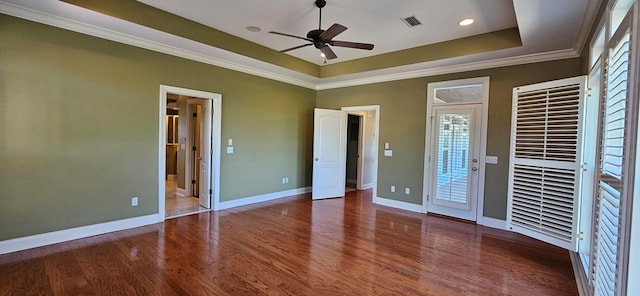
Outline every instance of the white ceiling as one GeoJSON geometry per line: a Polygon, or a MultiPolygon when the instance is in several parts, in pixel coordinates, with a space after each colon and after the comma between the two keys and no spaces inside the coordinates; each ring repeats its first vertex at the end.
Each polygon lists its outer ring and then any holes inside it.
{"type": "MultiPolygon", "coordinates": [[[[363,0],[327,0],[327,4],[322,11],[322,30],[336,22],[349,28],[334,40],[362,42],[376,44],[372,51],[333,47],[339,58],[329,62],[340,62],[479,34],[516,27],[517,23],[512,0],[448,0],[444,1],[406,0],[381,1],[363,0]],[[424,24],[411,28],[407,26],[401,19],[414,16],[424,24]],[[457,23],[464,18],[472,18],[476,20],[471,26],[461,27],[457,23]]],[[[308,31],[318,28],[319,9],[314,5],[314,0],[181,0],[137,0],[143,3],[200,23],[276,50],[281,50],[307,43],[303,40],[270,34],[267,31],[276,31],[304,37],[308,31]],[[246,29],[247,25],[262,28],[261,32],[251,32],[246,29]]],[[[316,64],[322,64],[325,60],[319,56],[319,50],[312,47],[308,47],[287,53],[316,64]]]]}
{"type": "MultiPolygon", "coordinates": [[[[377,44],[372,52],[362,50],[335,48],[338,58],[329,63],[335,63],[369,54],[377,54],[512,27],[517,23],[524,46],[476,54],[326,78],[318,78],[180,37],[112,17],[56,0],[0,0],[0,13],[11,15],[91,35],[281,81],[315,89],[323,89],[502,66],[579,56],[601,0],[327,0],[327,5],[323,10],[323,29],[336,22],[350,28],[334,39],[348,41],[356,41],[377,44]],[[415,16],[425,24],[410,30],[400,19],[408,16],[415,16]],[[477,21],[471,27],[461,28],[455,23],[463,17],[473,17],[477,21]]],[[[317,9],[311,0],[139,0],[146,3],[254,42],[279,50],[302,44],[298,40],[266,33],[271,30],[301,35],[317,26],[317,9]],[[259,26],[263,30],[257,33],[246,31],[246,26],[259,26]]],[[[324,62],[314,48],[303,48],[289,53],[317,64],[324,62]]]]}

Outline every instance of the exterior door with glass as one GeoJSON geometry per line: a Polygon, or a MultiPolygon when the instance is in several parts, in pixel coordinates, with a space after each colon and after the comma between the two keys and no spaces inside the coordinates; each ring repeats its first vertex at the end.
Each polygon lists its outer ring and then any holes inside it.
{"type": "Polygon", "coordinates": [[[432,118],[432,131],[430,163],[431,171],[428,201],[428,212],[474,221],[477,220],[478,181],[481,121],[481,104],[466,104],[468,105],[439,106],[433,107],[432,118]]]}

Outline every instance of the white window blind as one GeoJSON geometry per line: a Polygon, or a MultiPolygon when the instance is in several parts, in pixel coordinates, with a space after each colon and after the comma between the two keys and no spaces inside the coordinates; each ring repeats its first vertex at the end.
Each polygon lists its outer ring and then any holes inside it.
{"type": "Polygon", "coordinates": [[[586,77],[577,77],[515,88],[513,98],[513,111],[511,146],[509,200],[507,221],[508,227],[514,231],[575,251],[577,247],[578,194],[581,180],[580,166],[582,143],[582,131],[583,101],[586,82],[586,77]]]}

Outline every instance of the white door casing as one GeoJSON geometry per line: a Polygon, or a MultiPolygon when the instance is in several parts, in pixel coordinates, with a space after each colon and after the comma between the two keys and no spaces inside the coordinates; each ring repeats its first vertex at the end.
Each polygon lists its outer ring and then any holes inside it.
{"type": "Polygon", "coordinates": [[[361,189],[373,189],[373,203],[380,204],[381,199],[377,195],[378,158],[379,134],[380,105],[367,105],[365,106],[356,106],[342,107],[341,110],[350,113],[362,115],[361,128],[361,137],[360,160],[362,168],[358,177],[359,181],[362,181],[361,189]]]}
{"type": "Polygon", "coordinates": [[[345,193],[346,165],[347,113],[344,111],[321,109],[317,108],[314,111],[314,132],[313,155],[312,198],[313,200],[318,199],[338,197],[344,197],[345,193]]]}
{"type": "Polygon", "coordinates": [[[220,201],[220,165],[221,133],[222,95],[220,94],[183,88],[164,85],[160,85],[159,106],[159,123],[158,127],[159,137],[159,148],[158,161],[159,165],[158,178],[158,211],[159,219],[165,220],[165,190],[166,148],[165,141],[166,127],[165,123],[166,107],[166,98],[169,93],[191,97],[200,98],[210,102],[211,106],[211,120],[209,125],[211,128],[211,150],[210,155],[211,159],[209,167],[210,173],[209,183],[212,190],[211,198],[213,203],[213,210],[218,210],[220,201]]]}
{"type": "Polygon", "coordinates": [[[481,104],[467,104],[469,105],[439,106],[433,108],[432,141],[431,170],[432,174],[429,189],[428,211],[434,213],[472,221],[476,221],[477,215],[478,174],[480,161],[479,156],[480,147],[481,109],[481,104]]]}
{"type": "MultiPolygon", "coordinates": [[[[451,213],[443,212],[444,214],[475,221],[479,224],[485,224],[483,213],[484,203],[485,175],[487,139],[489,92],[490,77],[484,77],[471,78],[431,83],[427,85],[427,111],[426,115],[424,172],[423,184],[422,212],[427,213],[432,211],[438,212],[431,202],[433,193],[436,190],[433,183],[437,172],[435,162],[436,147],[433,143],[434,131],[438,130],[434,127],[435,121],[431,119],[436,107],[455,107],[460,108],[478,106],[478,110],[473,112],[476,114],[475,133],[477,144],[474,152],[476,157],[468,160],[478,159],[474,166],[478,169],[474,173],[477,179],[473,189],[474,193],[470,196],[469,206],[475,208],[474,213],[468,212],[461,216],[457,213],[451,213]],[[463,100],[441,100],[436,94],[442,91],[457,92],[469,88],[474,89],[474,95],[467,94],[463,100]]],[[[485,223],[494,222],[489,220],[485,223]]]]}

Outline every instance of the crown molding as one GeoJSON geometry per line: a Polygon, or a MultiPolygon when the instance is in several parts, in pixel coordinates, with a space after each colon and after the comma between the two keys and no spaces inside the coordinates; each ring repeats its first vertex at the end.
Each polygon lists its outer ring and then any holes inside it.
{"type": "MultiPolygon", "coordinates": [[[[391,73],[381,74],[377,71],[366,72],[332,78],[331,80],[339,79],[339,81],[327,82],[328,78],[319,78],[300,73],[264,62],[163,32],[144,27],[145,30],[162,35],[162,40],[174,40],[183,45],[187,44],[206,52],[202,53],[168,44],[170,42],[161,42],[97,26],[54,14],[0,1],[0,13],[100,38],[183,58],[240,72],[315,90],[324,90],[430,76],[477,70],[579,57],[580,53],[574,49],[561,50],[480,61],[461,63],[446,66],[432,67],[429,62],[423,64],[424,69],[415,70],[408,70],[403,66],[383,70],[391,73]]],[[[416,65],[408,65],[415,69],[416,65]]],[[[134,24],[130,26],[142,26],[134,24]]]]}
{"type": "Polygon", "coordinates": [[[602,5],[606,5],[606,0],[591,0],[587,5],[585,15],[582,22],[574,47],[578,53],[582,52],[590,36],[590,34],[596,22],[598,17],[598,13],[602,5]]]}
{"type": "Polygon", "coordinates": [[[436,67],[404,72],[357,79],[347,80],[332,83],[318,84],[316,90],[322,90],[362,85],[384,82],[447,74],[485,69],[502,67],[541,62],[565,59],[574,58],[581,56],[573,49],[562,50],[511,57],[453,65],[449,66],[436,67]]]}
{"type": "MultiPolygon", "coordinates": [[[[278,81],[303,87],[312,89],[316,89],[316,84],[272,71],[261,69],[244,64],[236,63],[213,56],[180,48],[167,44],[100,27],[36,10],[7,3],[0,2],[0,13],[76,32],[133,46],[171,55],[216,66],[278,81]]],[[[226,55],[234,55],[243,60],[253,63],[265,63],[256,60],[216,48],[216,51],[222,52],[226,55]]],[[[181,42],[195,42],[178,36],[170,35],[176,38],[184,39],[181,42]]],[[[270,67],[279,67],[273,65],[269,64],[270,67]]]]}

